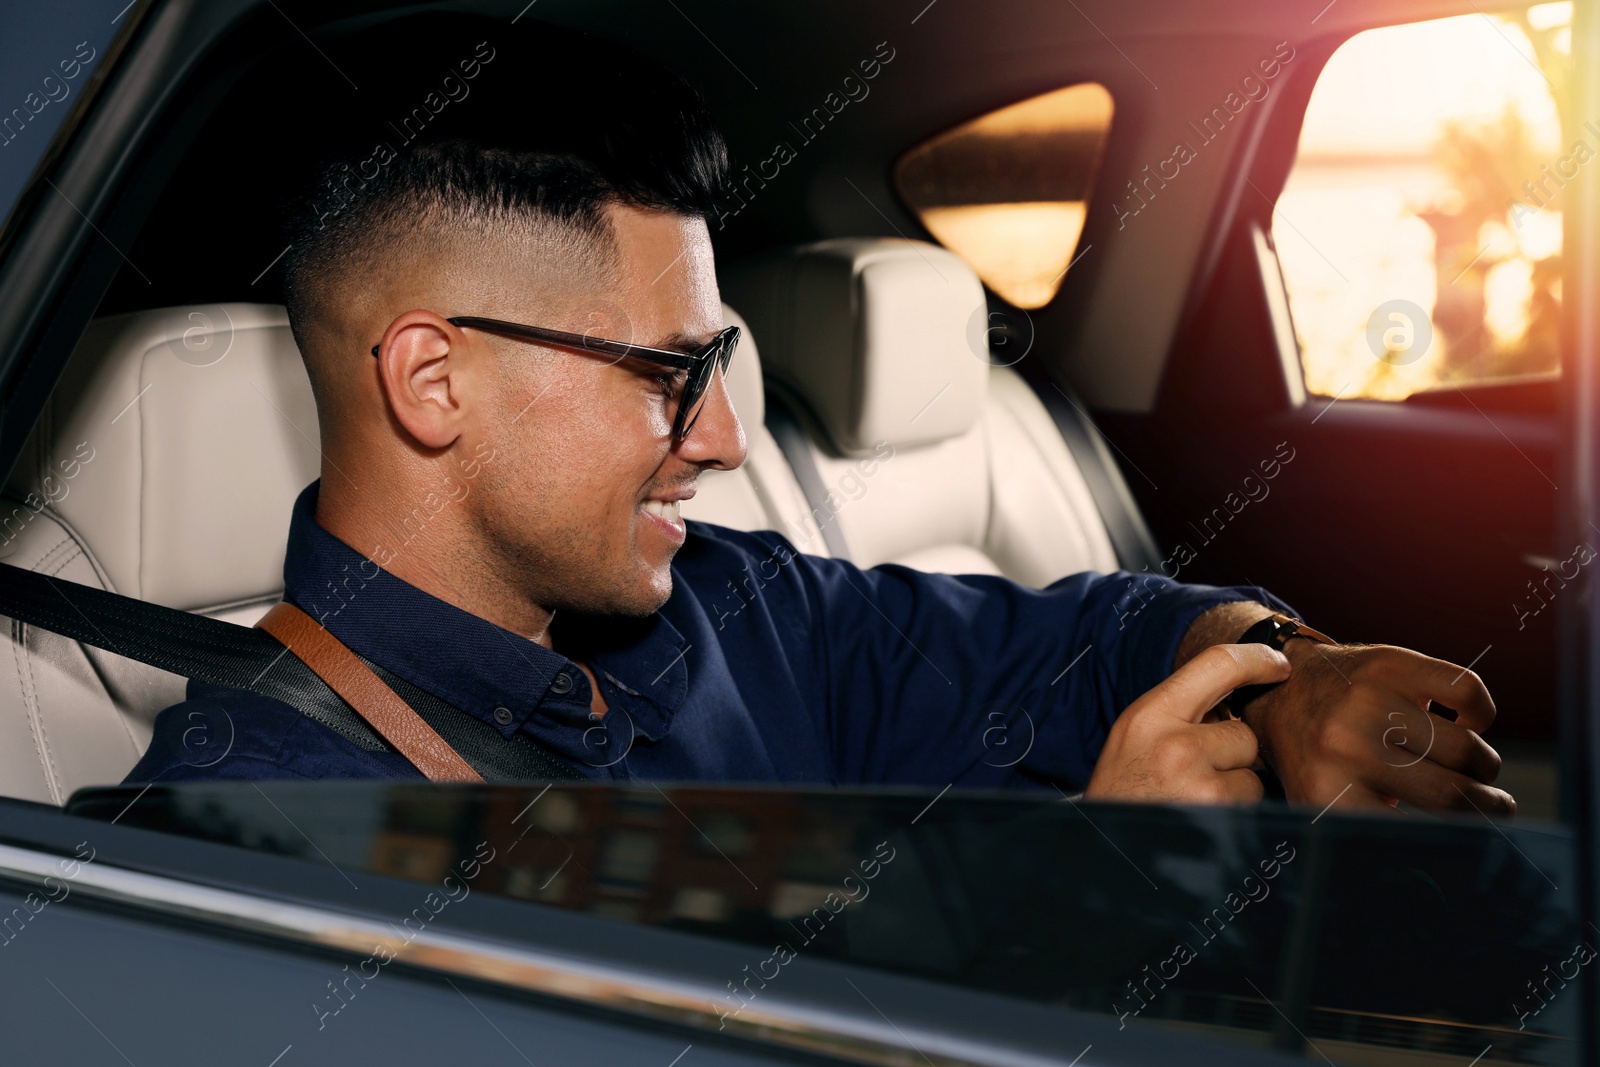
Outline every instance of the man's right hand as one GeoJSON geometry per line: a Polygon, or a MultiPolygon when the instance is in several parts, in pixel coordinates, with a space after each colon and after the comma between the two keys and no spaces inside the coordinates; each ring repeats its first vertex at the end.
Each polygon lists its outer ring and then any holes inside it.
{"type": "Polygon", "coordinates": [[[1258,802],[1264,796],[1261,781],[1251,769],[1258,758],[1257,735],[1241,720],[1208,721],[1208,715],[1227,694],[1241,686],[1285,681],[1291,671],[1288,658],[1266,645],[1213,645],[1194,656],[1185,665],[1126,709],[1112,726],[1085,793],[1087,799],[1184,803],[1245,804],[1258,802]]]}

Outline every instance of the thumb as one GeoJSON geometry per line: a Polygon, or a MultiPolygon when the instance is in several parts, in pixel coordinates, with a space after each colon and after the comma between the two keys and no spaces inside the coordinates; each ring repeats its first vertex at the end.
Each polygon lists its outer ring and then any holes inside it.
{"type": "Polygon", "coordinates": [[[1148,701],[1162,714],[1190,723],[1200,723],[1208,711],[1235,689],[1249,684],[1269,684],[1285,680],[1290,674],[1289,660],[1280,652],[1262,644],[1213,645],[1195,656],[1181,668],[1141,698],[1140,705],[1148,701]]]}

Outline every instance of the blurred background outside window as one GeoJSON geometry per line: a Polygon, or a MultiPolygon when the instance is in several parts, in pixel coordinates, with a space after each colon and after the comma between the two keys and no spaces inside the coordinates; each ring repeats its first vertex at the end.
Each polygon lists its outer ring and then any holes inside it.
{"type": "Polygon", "coordinates": [[[1564,112],[1572,4],[1547,2],[1514,12],[1455,17],[1363,32],[1339,47],[1318,79],[1306,112],[1296,160],[1274,215],[1273,229],[1310,393],[1330,396],[1399,399],[1415,392],[1558,371],[1563,189],[1600,151],[1600,124],[1564,112]]]}

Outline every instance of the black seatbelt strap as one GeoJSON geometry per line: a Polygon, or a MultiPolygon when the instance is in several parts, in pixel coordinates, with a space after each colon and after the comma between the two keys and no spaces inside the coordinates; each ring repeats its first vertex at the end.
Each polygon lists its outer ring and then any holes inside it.
{"type": "Polygon", "coordinates": [[[770,391],[766,398],[765,425],[779,446],[796,478],[830,554],[836,559],[851,559],[847,544],[832,507],[827,503],[828,491],[823,483],[805,431],[783,399],[770,391]]]}
{"type": "MultiPolygon", "coordinates": [[[[288,704],[367,751],[393,751],[312,669],[264,631],[169,608],[0,563],[0,615],[207,684],[254,692],[288,704]]],[[[364,659],[365,663],[487,781],[578,780],[584,777],[566,761],[517,735],[509,742],[495,728],[364,659]]]]}

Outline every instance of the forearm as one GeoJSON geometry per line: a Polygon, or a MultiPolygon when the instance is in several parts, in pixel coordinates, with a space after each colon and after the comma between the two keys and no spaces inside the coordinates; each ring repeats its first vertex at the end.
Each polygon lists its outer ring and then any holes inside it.
{"type": "Polygon", "coordinates": [[[1089,677],[1105,680],[1107,689],[1086,700],[1084,695],[1062,693],[1064,706],[1084,708],[1092,698],[1109,725],[1120,713],[1209,645],[1233,642],[1257,619],[1275,610],[1293,614],[1294,609],[1268,592],[1253,586],[1220,587],[1180,582],[1149,574],[1133,575],[1122,572],[1105,576],[1076,576],[1075,581],[1088,581],[1073,624],[1071,655],[1090,644],[1102,667],[1089,677]]]}
{"type": "Polygon", "coordinates": [[[1210,608],[1195,619],[1181,639],[1173,667],[1174,672],[1182,667],[1197,654],[1212,645],[1234,643],[1254,623],[1273,614],[1275,609],[1253,602],[1229,602],[1210,608]]]}

